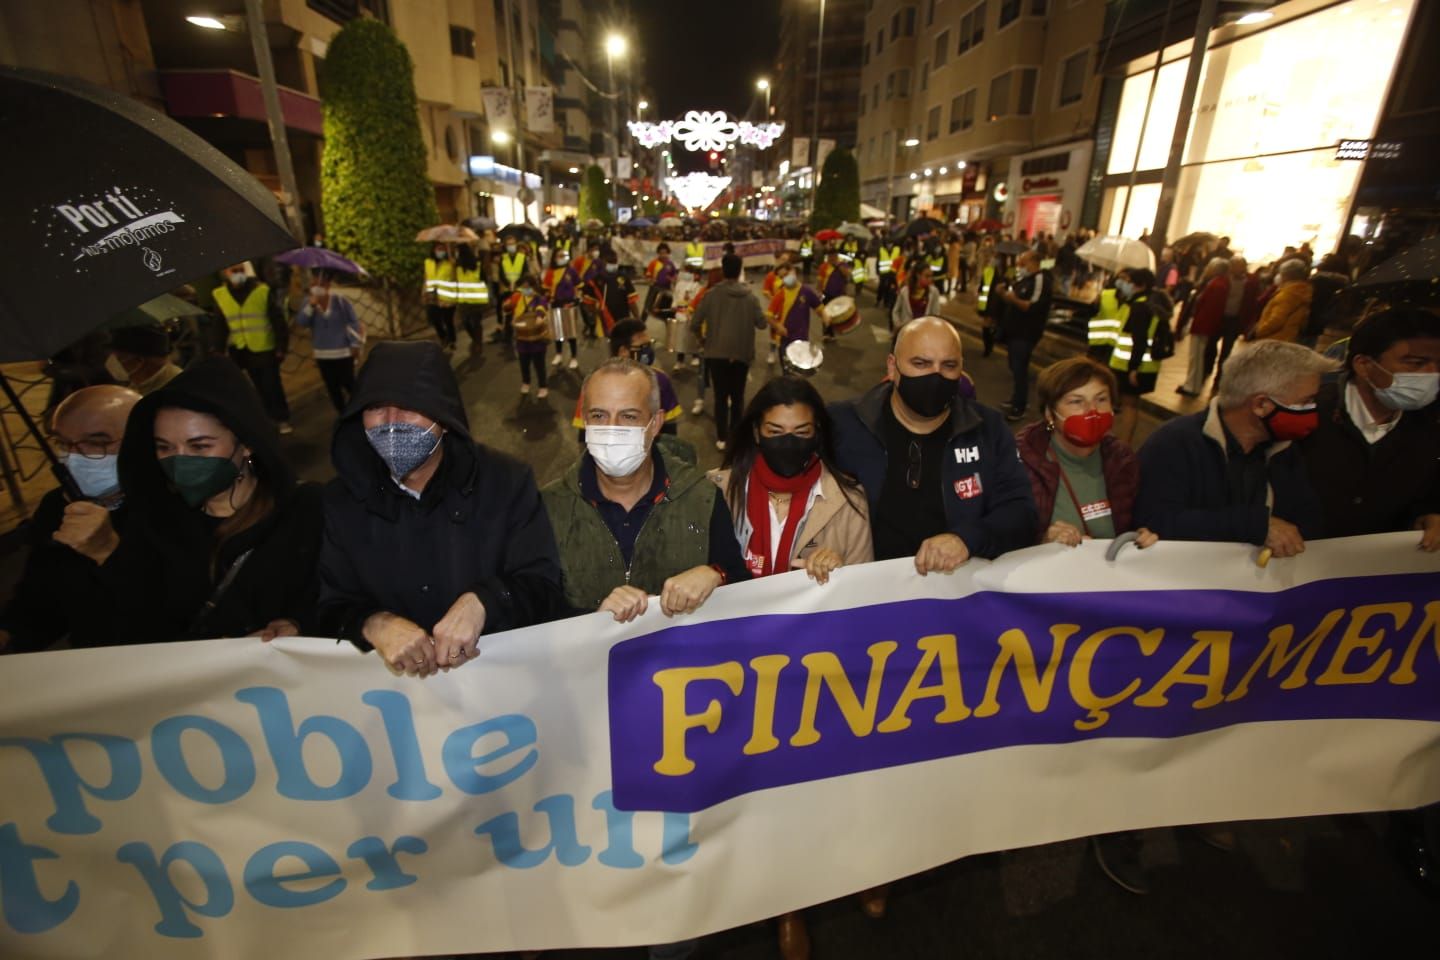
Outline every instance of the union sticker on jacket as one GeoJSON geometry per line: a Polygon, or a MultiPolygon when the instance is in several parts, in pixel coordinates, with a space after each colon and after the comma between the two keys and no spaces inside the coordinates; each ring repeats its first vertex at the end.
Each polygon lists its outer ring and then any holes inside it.
{"type": "Polygon", "coordinates": [[[980,475],[977,473],[954,482],[954,488],[957,496],[961,499],[972,499],[981,495],[983,491],[980,475]]]}

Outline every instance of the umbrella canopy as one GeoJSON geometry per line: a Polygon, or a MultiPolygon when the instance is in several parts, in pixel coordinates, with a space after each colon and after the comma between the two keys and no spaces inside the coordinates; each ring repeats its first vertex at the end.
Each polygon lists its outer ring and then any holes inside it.
{"type": "Polygon", "coordinates": [[[635,227],[640,228],[651,227],[655,225],[654,221],[644,217],[636,217],[629,220],[624,226],[635,227]]]}
{"type": "Polygon", "coordinates": [[[463,221],[464,225],[477,232],[496,229],[497,223],[493,218],[486,216],[479,216],[469,218],[463,221]]]}
{"type": "Polygon", "coordinates": [[[0,153],[0,221],[6,228],[6,256],[0,259],[0,363],[47,358],[103,324],[109,316],[234,263],[295,246],[273,194],[246,172],[186,128],[130,97],[77,80],[32,71],[0,68],[0,141],[9,146],[0,153]]]}
{"type": "Polygon", "coordinates": [[[537,244],[544,242],[544,235],[535,225],[528,223],[511,223],[500,229],[497,235],[502,239],[513,239],[531,242],[537,244]]]}
{"type": "Polygon", "coordinates": [[[859,216],[866,219],[879,219],[884,220],[886,216],[885,212],[879,208],[862,202],[859,207],[859,216]]]}
{"type": "Polygon", "coordinates": [[[681,220],[675,217],[665,217],[658,222],[658,226],[663,229],[676,229],[680,228],[684,225],[681,220]]]}
{"type": "Polygon", "coordinates": [[[1383,297],[1396,302],[1434,303],[1440,300],[1440,236],[1432,236],[1421,241],[1382,262],[1362,275],[1354,286],[1365,291],[1366,295],[1383,297]]]}
{"type": "Polygon", "coordinates": [[[179,297],[167,293],[115,315],[104,326],[108,329],[116,329],[135,326],[145,326],[185,317],[205,315],[206,311],[202,308],[179,297]]]}
{"type": "Polygon", "coordinates": [[[479,236],[472,230],[463,226],[451,224],[443,224],[420,230],[414,239],[418,242],[454,244],[479,241],[479,236]]]}
{"type": "Polygon", "coordinates": [[[815,240],[821,242],[831,242],[842,239],[843,234],[834,229],[827,229],[817,232],[814,236],[815,240]]]}
{"type": "Polygon", "coordinates": [[[1199,231],[1191,233],[1171,243],[1172,248],[1180,250],[1186,250],[1193,246],[1200,244],[1208,244],[1214,242],[1218,239],[1213,233],[1199,231]]]}
{"type": "Polygon", "coordinates": [[[945,225],[939,221],[929,217],[920,217],[913,221],[905,228],[904,235],[908,237],[915,237],[945,229],[945,225]]]}
{"type": "Polygon", "coordinates": [[[313,270],[326,270],[357,275],[367,272],[353,261],[331,250],[321,247],[307,246],[280,254],[274,259],[278,262],[313,270]]]}
{"type": "Polygon", "coordinates": [[[1077,256],[1102,269],[1113,272],[1123,269],[1148,269],[1153,271],[1155,267],[1154,254],[1150,247],[1138,240],[1116,236],[1098,236],[1086,242],[1076,252],[1077,256]]]}
{"type": "Polygon", "coordinates": [[[597,218],[588,218],[583,225],[586,229],[598,229],[603,227],[604,223],[597,218]]]}
{"type": "Polygon", "coordinates": [[[860,224],[847,222],[841,224],[837,229],[841,234],[845,236],[863,240],[869,240],[872,235],[870,229],[860,224]]]}
{"type": "Polygon", "coordinates": [[[1009,255],[1017,255],[1030,249],[1028,245],[1020,242],[1011,240],[1012,241],[1003,241],[996,243],[994,248],[997,253],[1009,255]]]}

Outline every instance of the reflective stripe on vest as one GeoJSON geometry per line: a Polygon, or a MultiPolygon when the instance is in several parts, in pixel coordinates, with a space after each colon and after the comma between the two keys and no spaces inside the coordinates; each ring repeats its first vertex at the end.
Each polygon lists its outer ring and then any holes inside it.
{"type": "Polygon", "coordinates": [[[524,253],[508,254],[502,254],[501,261],[502,272],[507,283],[511,288],[517,284],[524,272],[526,258],[524,253]]]}
{"type": "Polygon", "coordinates": [[[800,256],[803,258],[808,258],[812,256],[813,250],[812,245],[807,242],[802,242],[799,249],[800,256]]]}
{"type": "Polygon", "coordinates": [[[1119,303],[1117,292],[1111,287],[1101,291],[1097,313],[1088,321],[1087,332],[1089,345],[1093,347],[1114,347],[1122,331],[1129,314],[1129,305],[1119,303]]]}
{"type": "Polygon", "coordinates": [[[270,287],[260,282],[250,293],[242,303],[236,301],[228,287],[218,287],[213,296],[225,318],[230,332],[228,345],[256,352],[272,351],[276,348],[275,333],[270,324],[267,307],[270,287]]]}
{"type": "Polygon", "coordinates": [[[894,260],[900,256],[900,251],[898,247],[889,247],[881,246],[877,266],[880,273],[884,274],[893,272],[894,268],[894,260]]]}
{"type": "Polygon", "coordinates": [[[704,263],[704,254],[705,248],[703,244],[694,242],[687,242],[685,261],[686,266],[702,267],[704,263]]]}
{"type": "Polygon", "coordinates": [[[434,295],[441,304],[457,302],[457,290],[455,282],[455,265],[449,261],[438,261],[428,257],[425,262],[425,293],[434,295]]]}
{"type": "Polygon", "coordinates": [[[460,267],[456,272],[457,278],[455,285],[457,302],[464,304],[490,304],[490,294],[489,285],[482,278],[479,269],[469,270],[460,267]]]}
{"type": "MultiPolygon", "coordinates": [[[[1110,365],[1112,369],[1122,372],[1128,371],[1134,350],[1133,338],[1128,330],[1122,329],[1118,335],[1110,360],[1110,365]]],[[[1152,317],[1147,337],[1147,347],[1138,369],[1142,373],[1159,372],[1160,362],[1154,359],[1151,353],[1161,317],[1156,312],[1152,317]]],[[[1147,298],[1141,297],[1132,302],[1141,303],[1147,298]]]]}
{"type": "Polygon", "coordinates": [[[854,263],[851,275],[851,280],[856,284],[862,284],[866,281],[867,277],[863,261],[857,258],[854,263]]]}

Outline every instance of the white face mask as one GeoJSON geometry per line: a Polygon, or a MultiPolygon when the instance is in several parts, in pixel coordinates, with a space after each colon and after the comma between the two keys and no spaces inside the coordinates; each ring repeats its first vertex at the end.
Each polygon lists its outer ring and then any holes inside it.
{"type": "Polygon", "coordinates": [[[247,278],[246,274],[240,271],[236,271],[227,275],[227,281],[231,286],[236,287],[243,285],[247,278]]]}
{"type": "Polygon", "coordinates": [[[119,384],[128,384],[131,380],[130,374],[127,368],[112,354],[108,354],[104,362],[107,373],[119,384]]]}
{"type": "Polygon", "coordinates": [[[1393,383],[1387,388],[1374,388],[1377,398],[1386,406],[1393,410],[1402,411],[1411,411],[1424,409],[1434,402],[1440,393],[1440,373],[1414,372],[1392,373],[1393,383]]]}
{"type": "Polygon", "coordinates": [[[320,285],[315,285],[310,288],[311,295],[317,298],[322,298],[328,295],[328,288],[320,285]]]}
{"type": "Polygon", "coordinates": [[[792,273],[787,275],[783,278],[782,283],[785,287],[792,288],[798,285],[798,277],[792,273]]]}
{"type": "Polygon", "coordinates": [[[629,476],[642,466],[649,453],[645,427],[635,426],[586,426],[586,447],[602,473],[609,477],[617,479],[629,476]]]}
{"type": "Polygon", "coordinates": [[[109,454],[97,459],[88,458],[78,454],[68,454],[63,459],[64,465],[84,495],[89,498],[100,498],[116,492],[120,485],[118,477],[118,455],[109,454]]]}

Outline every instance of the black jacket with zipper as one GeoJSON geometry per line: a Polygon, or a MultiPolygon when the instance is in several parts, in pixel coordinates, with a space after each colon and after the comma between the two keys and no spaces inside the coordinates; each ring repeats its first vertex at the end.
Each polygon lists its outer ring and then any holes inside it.
{"type": "Polygon", "coordinates": [[[361,632],[367,617],[385,610],[410,620],[429,632],[463,593],[475,592],[485,608],[484,634],[495,633],[551,620],[564,613],[560,568],[553,534],[529,466],[472,440],[456,380],[445,355],[435,343],[390,343],[378,344],[362,370],[353,395],[335,430],[331,454],[338,476],[326,486],[324,498],[325,530],[320,562],[320,629],[368,650],[361,632]],[[418,500],[400,489],[366,438],[361,417],[366,408],[385,403],[424,414],[444,427],[442,461],[418,500]]]}

